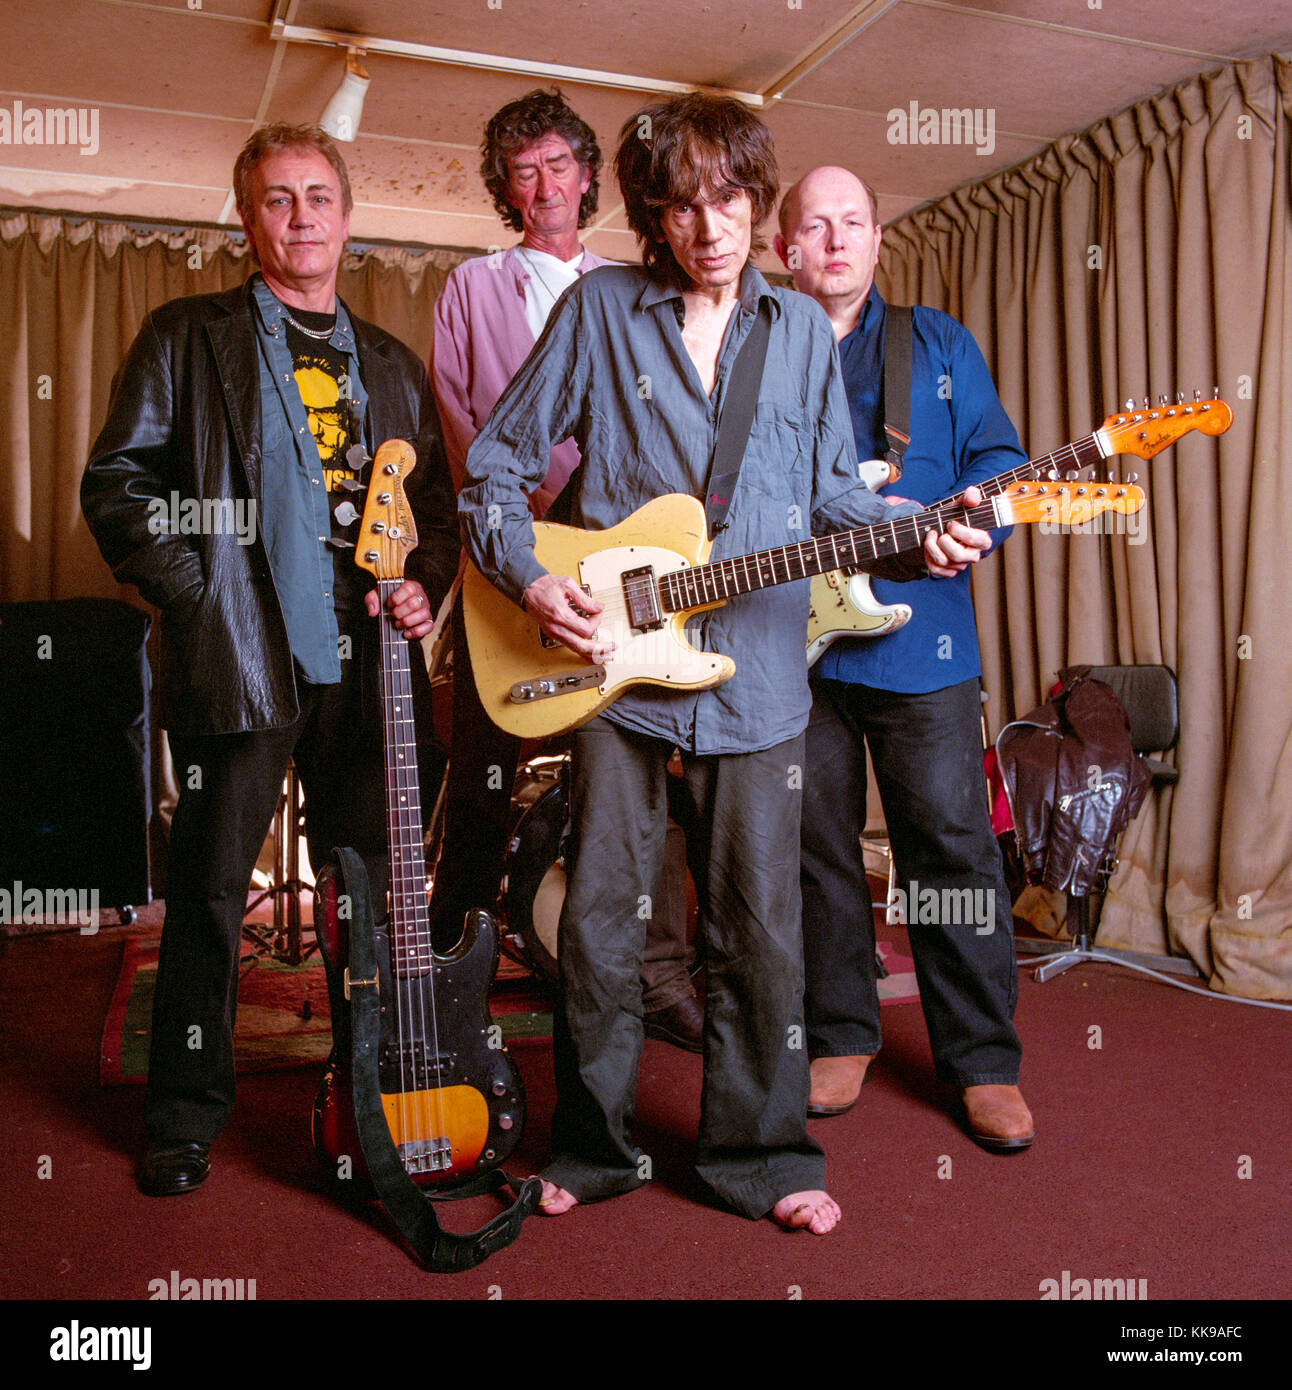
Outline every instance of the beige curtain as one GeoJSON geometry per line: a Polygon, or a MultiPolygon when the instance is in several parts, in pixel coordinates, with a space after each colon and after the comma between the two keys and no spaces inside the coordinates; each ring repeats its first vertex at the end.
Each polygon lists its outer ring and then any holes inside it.
{"type": "MultiPolygon", "coordinates": [[[[175,297],[223,290],[241,283],[253,268],[244,247],[220,231],[139,232],[122,225],[18,213],[0,216],[0,317],[8,340],[0,362],[0,412],[7,423],[0,435],[0,602],[81,596],[126,597],[103,562],[79,512],[79,482],[91,444],[106,415],[112,376],[148,312],[175,297]]],[[[338,288],[352,310],[407,342],[425,361],[430,353],[433,305],[448,274],[464,257],[457,252],[376,248],[344,257],[338,288]]]]}
{"type": "Polygon", "coordinates": [[[1235,412],[1232,429],[1215,441],[1193,433],[1147,464],[1130,457],[1111,461],[1121,471],[1136,471],[1150,498],[1143,536],[1043,536],[1019,527],[1000,557],[974,578],[993,728],[1036,705],[1059,667],[1076,663],[1165,663],[1180,677],[1179,785],[1152,798],[1125,837],[1099,931],[1102,944],[1190,956],[1218,990],[1259,998],[1292,999],[1292,608],[1285,579],[1292,524],[1292,484],[1283,462],[1283,445],[1292,435],[1292,389],[1283,355],[1292,312],[1289,258],[1292,62],[1273,56],[1199,77],[1057,142],[1035,159],[902,219],[886,230],[878,280],[891,300],[939,307],[966,323],[980,344],[1032,457],[1089,433],[1127,397],[1218,388],[1235,412]]]}

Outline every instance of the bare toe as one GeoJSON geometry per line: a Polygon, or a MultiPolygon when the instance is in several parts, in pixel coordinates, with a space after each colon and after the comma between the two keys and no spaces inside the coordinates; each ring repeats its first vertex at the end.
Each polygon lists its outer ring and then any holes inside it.
{"type": "Polygon", "coordinates": [[[553,1216],[564,1214],[577,1204],[578,1199],[566,1190],[546,1180],[542,1180],[542,1194],[539,1204],[539,1209],[544,1215],[553,1216]]]}
{"type": "Polygon", "coordinates": [[[817,1235],[825,1235],[838,1223],[842,1214],[838,1204],[825,1192],[817,1190],[788,1194],[773,1207],[771,1215],[776,1222],[787,1229],[806,1229],[817,1235]]]}

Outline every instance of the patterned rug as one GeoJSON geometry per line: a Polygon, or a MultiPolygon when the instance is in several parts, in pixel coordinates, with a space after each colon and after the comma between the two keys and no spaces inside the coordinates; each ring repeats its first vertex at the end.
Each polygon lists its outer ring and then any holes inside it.
{"type": "MultiPolygon", "coordinates": [[[[324,966],[316,955],[297,967],[254,956],[243,956],[234,1042],[237,1071],[241,1074],[305,1066],[323,1066],[331,1050],[330,1014],[324,966]]],[[[105,1023],[101,1047],[100,1074],[103,1085],[141,1084],[146,1080],[151,1016],[157,965],[157,945],[132,937],[126,944],[120,973],[105,1023]]],[[[500,981],[491,1000],[491,1010],[507,1041],[551,1036],[550,1004],[531,987],[519,980],[500,981]]]]}

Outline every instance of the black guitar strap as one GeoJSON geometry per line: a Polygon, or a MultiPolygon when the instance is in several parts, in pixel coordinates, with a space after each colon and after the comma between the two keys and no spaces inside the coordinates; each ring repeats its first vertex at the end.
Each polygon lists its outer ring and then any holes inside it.
{"type": "Polygon", "coordinates": [[[903,455],[910,442],[910,391],[912,371],[912,349],[913,317],[911,307],[887,305],[883,347],[884,367],[884,430],[888,445],[886,459],[891,471],[890,482],[896,482],[901,476],[903,455]]]}
{"type": "Polygon", "coordinates": [[[709,536],[713,537],[727,526],[726,515],[733,497],[747,445],[762,378],[771,325],[771,311],[767,297],[760,297],[758,313],[733,367],[726,391],[706,488],[705,509],[709,536]]]}
{"type": "Polygon", "coordinates": [[[339,890],[348,895],[351,907],[349,981],[352,1039],[353,1103],[364,1159],[380,1201],[417,1257],[428,1268],[437,1272],[462,1272],[479,1264],[491,1254],[511,1244],[518,1236],[523,1220],[537,1208],[542,1186],[536,1177],[519,1182],[496,1169],[433,1200],[466,1197],[510,1187],[516,1198],[509,1207],[475,1232],[460,1235],[441,1228],[432,1201],[407,1174],[396,1152],[381,1102],[378,1066],[381,1003],[379,998],[373,915],[367,874],[361,857],[352,849],[334,850],[340,870],[339,890]]]}

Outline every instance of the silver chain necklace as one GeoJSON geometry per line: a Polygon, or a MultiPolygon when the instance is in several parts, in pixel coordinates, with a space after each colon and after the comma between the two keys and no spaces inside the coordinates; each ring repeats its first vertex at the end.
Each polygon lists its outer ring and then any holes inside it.
{"type": "Polygon", "coordinates": [[[330,338],[336,329],[335,318],[333,323],[330,327],[320,330],[310,329],[296,320],[284,304],[283,312],[288,321],[301,333],[313,339],[322,340],[330,338]]]}

